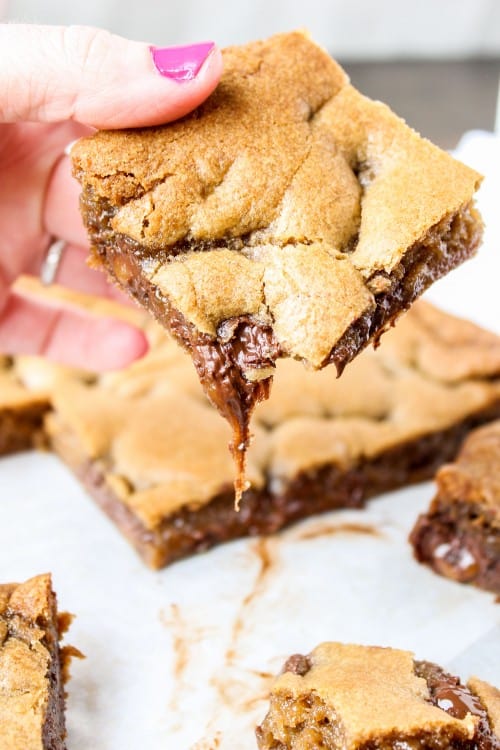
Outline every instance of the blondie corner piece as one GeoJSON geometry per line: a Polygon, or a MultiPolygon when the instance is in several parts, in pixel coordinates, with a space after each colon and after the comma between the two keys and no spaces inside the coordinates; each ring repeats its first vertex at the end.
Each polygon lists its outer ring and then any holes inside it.
{"type": "Polygon", "coordinates": [[[500,596],[500,420],[473,431],[465,441],[455,461],[442,467],[436,475],[437,493],[427,512],[419,517],[410,537],[416,559],[430,566],[436,573],[460,582],[473,584],[500,596]]]}
{"type": "Polygon", "coordinates": [[[12,358],[0,356],[0,456],[7,455],[15,452],[32,448],[43,444],[43,420],[50,407],[50,403],[46,394],[31,392],[24,387],[17,376],[12,358]]]}
{"type": "Polygon", "coordinates": [[[259,750],[372,750],[377,747],[386,750],[400,750],[405,747],[414,750],[435,750],[451,748],[455,750],[497,750],[500,746],[500,690],[476,678],[472,678],[466,685],[434,663],[415,660],[410,652],[388,648],[335,643],[323,643],[307,656],[295,655],[289,658],[271,690],[269,712],[256,731],[259,750]]]}
{"type": "Polygon", "coordinates": [[[233,466],[226,445],[230,428],[205,399],[187,355],[165,335],[159,336],[146,356],[122,372],[104,374],[89,384],[67,379],[52,391],[53,410],[45,422],[52,448],[64,459],[149,565],[157,569],[180,558],[242,536],[273,533],[288,524],[320,512],[343,507],[361,507],[367,498],[432,476],[440,465],[453,459],[465,435],[476,426],[500,417],[500,337],[419,301],[387,336],[379,350],[366,349],[338,380],[332,367],[313,373],[289,358],[278,363],[275,385],[269,401],[258,406],[254,418],[255,439],[248,453],[248,473],[253,486],[245,492],[240,513],[234,511],[233,466]]]}
{"type": "Polygon", "coordinates": [[[65,750],[65,699],[64,684],[67,673],[67,664],[71,655],[80,655],[72,647],[61,647],[58,641],[72,619],[67,614],[57,615],[56,595],[52,590],[50,575],[44,573],[20,584],[0,584],[0,747],[4,750],[65,750]]]}
{"type": "Polygon", "coordinates": [[[91,239],[94,264],[105,268],[111,277],[157,317],[190,353],[207,395],[233,427],[233,450],[240,472],[240,491],[252,409],[258,401],[267,398],[277,358],[294,357],[317,369],[334,362],[339,373],[370,341],[377,341],[384,330],[434,281],[473,254],[481,239],[482,223],[471,202],[481,176],[419,136],[383,104],[367,99],[351,86],[344,71],[306,35],[298,32],[224,50],[223,80],[207,102],[177,123],[148,129],[99,132],[78,142],[72,149],[74,173],[82,185],[81,209],[91,239]]]}

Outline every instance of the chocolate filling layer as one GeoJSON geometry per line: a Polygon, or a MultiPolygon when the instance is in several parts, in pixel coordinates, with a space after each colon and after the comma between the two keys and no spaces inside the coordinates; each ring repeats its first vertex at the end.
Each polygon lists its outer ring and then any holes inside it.
{"type": "Polygon", "coordinates": [[[430,695],[430,702],[457,719],[464,719],[468,713],[480,718],[475,730],[473,739],[463,746],[470,750],[500,750],[500,740],[494,733],[489,720],[488,713],[478,696],[474,695],[468,687],[462,684],[459,678],[448,673],[434,663],[423,661],[415,661],[415,673],[426,680],[430,695]]]}
{"type": "Polygon", "coordinates": [[[147,564],[154,568],[159,568],[185,556],[206,550],[217,544],[244,536],[272,534],[287,525],[311,515],[339,508],[361,508],[366,499],[386,491],[431,477],[439,466],[455,456],[466,434],[475,427],[500,415],[500,404],[470,416],[459,424],[442,431],[425,435],[416,440],[398,445],[369,460],[363,460],[346,472],[333,465],[326,465],[298,474],[295,478],[278,483],[271,475],[262,490],[250,489],[245,492],[241,509],[238,513],[234,507],[234,494],[229,486],[205,505],[191,508],[185,507],[165,517],[155,529],[147,529],[129,507],[117,497],[106,482],[106,469],[97,462],[89,462],[71,433],[62,429],[55,431],[53,439],[54,448],[72,467],[94,498],[136,548],[147,564]]]}
{"type": "MultiPolygon", "coordinates": [[[[237,466],[236,492],[238,500],[244,488],[245,453],[249,439],[249,425],[254,406],[268,396],[272,378],[267,375],[277,359],[285,354],[276,340],[272,328],[246,316],[241,316],[230,321],[220,321],[224,330],[233,329],[230,339],[213,338],[200,332],[181,315],[146,277],[143,270],[151,261],[151,251],[128,237],[113,232],[110,221],[116,210],[105,200],[96,198],[91,189],[87,188],[81,198],[82,213],[93,242],[93,257],[97,265],[103,266],[113,278],[155,316],[191,354],[201,382],[212,403],[229,422],[233,431],[232,450],[237,466]],[[249,381],[244,374],[249,370],[267,372],[263,379],[249,381]]],[[[482,224],[470,203],[451,216],[445,217],[428,231],[424,238],[412,246],[392,272],[384,276],[383,291],[375,295],[376,309],[355,320],[332,349],[324,364],[334,363],[339,373],[372,340],[377,340],[386,328],[433,282],[474,253],[482,237],[482,224]]],[[[166,262],[180,251],[177,247],[155,253],[155,258],[166,262]]],[[[217,246],[233,246],[235,241],[221,242],[217,246]]],[[[199,251],[207,249],[206,244],[200,244],[199,251]]],[[[379,281],[381,275],[378,271],[375,275],[379,281]]]]}
{"type": "Polygon", "coordinates": [[[227,341],[219,341],[197,330],[178,310],[172,309],[167,299],[160,294],[158,289],[140,274],[140,263],[122,251],[118,239],[112,247],[106,249],[101,260],[114,279],[158,319],[190,354],[203,388],[210,401],[230,424],[233,436],[230,446],[236,465],[235,491],[237,504],[246,488],[245,475],[245,457],[250,438],[249,428],[251,415],[257,403],[268,398],[272,381],[271,377],[250,381],[245,377],[244,371],[273,367],[280,353],[271,328],[243,316],[230,322],[232,337],[227,341]]]}
{"type": "Polygon", "coordinates": [[[443,276],[470,257],[475,253],[482,239],[482,223],[472,204],[468,204],[456,213],[444,218],[430,229],[422,239],[409,248],[399,263],[390,274],[375,273],[370,280],[385,278],[384,291],[375,294],[376,307],[374,312],[363,315],[350,326],[332,350],[324,364],[335,363],[339,376],[346,365],[365,347],[373,340],[377,343],[381,335],[400,313],[406,311],[417,298],[435,281],[443,276]]]}
{"type": "Polygon", "coordinates": [[[43,746],[48,750],[65,750],[66,746],[65,739],[66,735],[65,722],[65,697],[63,673],[64,668],[63,664],[64,660],[59,644],[60,635],[56,607],[56,598],[54,593],[51,593],[51,618],[49,622],[39,624],[45,631],[44,644],[50,652],[50,667],[48,676],[49,682],[49,698],[43,728],[43,746]]]}
{"type": "Polygon", "coordinates": [[[500,595],[500,528],[493,524],[493,508],[474,503],[452,501],[447,503],[445,499],[433,504],[430,512],[419,517],[410,537],[416,559],[427,564],[438,573],[459,582],[470,582],[481,588],[488,590],[500,595]]]}

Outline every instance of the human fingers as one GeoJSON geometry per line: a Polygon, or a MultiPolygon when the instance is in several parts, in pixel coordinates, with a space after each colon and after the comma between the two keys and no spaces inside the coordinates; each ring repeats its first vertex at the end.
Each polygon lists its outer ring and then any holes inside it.
{"type": "Polygon", "coordinates": [[[57,162],[52,171],[46,187],[43,209],[43,224],[45,229],[51,236],[59,238],[69,243],[83,247],[88,246],[88,236],[83,224],[79,208],[80,185],[72,175],[70,161],[66,155],[62,155],[57,162]]]}
{"type": "Polygon", "coordinates": [[[126,322],[115,318],[98,316],[61,304],[50,304],[12,292],[9,297],[0,320],[0,352],[11,355],[22,354],[42,355],[70,366],[98,372],[122,368],[143,355],[149,347],[144,332],[126,322]]]}
{"type": "MultiPolygon", "coordinates": [[[[51,173],[66,144],[88,132],[88,128],[77,123],[65,122],[48,125],[37,123],[18,123],[14,125],[0,125],[0,217],[1,231],[0,254],[0,274],[5,285],[10,286],[21,273],[37,274],[41,263],[49,245],[52,232],[43,223],[44,196],[47,191],[51,173]]],[[[77,237],[83,236],[86,244],[85,234],[82,227],[77,237]]],[[[75,197],[74,215],[78,213],[78,205],[75,197]]],[[[0,311],[4,297],[0,289],[0,311]]],[[[77,218],[75,225],[81,227],[81,219],[77,218]]]]}
{"type": "Polygon", "coordinates": [[[130,41],[100,29],[78,26],[61,27],[18,24],[0,24],[0,122],[24,121],[55,122],[71,119],[99,128],[117,128],[155,125],[181,117],[201,103],[217,85],[222,69],[222,59],[219,49],[211,42],[180,47],[154,48],[145,43],[130,41]]]}

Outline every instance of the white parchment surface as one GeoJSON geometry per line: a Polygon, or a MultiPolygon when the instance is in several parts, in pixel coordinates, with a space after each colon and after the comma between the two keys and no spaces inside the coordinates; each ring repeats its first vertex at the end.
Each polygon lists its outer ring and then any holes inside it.
{"type": "MultiPolygon", "coordinates": [[[[256,747],[252,727],[264,716],[270,675],[278,671],[289,653],[309,651],[322,640],[338,640],[409,648],[421,658],[434,660],[459,672],[465,679],[473,673],[500,684],[500,608],[492,595],[442,579],[413,561],[406,537],[418,513],[426,507],[434,491],[431,483],[388,494],[369,503],[365,510],[334,512],[297,525],[275,538],[237,541],[159,572],[149,571],[55,456],[31,453],[0,460],[0,581],[16,581],[51,570],[61,607],[78,615],[67,638],[88,657],[73,664],[67,711],[69,750],[250,750],[256,747]]],[[[461,143],[460,156],[489,176],[479,200],[488,228],[486,242],[478,257],[436,285],[428,297],[446,308],[500,332],[500,143],[489,134],[472,133],[461,143]]]]}

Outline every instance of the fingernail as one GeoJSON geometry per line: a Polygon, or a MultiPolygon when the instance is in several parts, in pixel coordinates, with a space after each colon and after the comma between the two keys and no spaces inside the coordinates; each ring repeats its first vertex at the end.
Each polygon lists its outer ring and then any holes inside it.
{"type": "Polygon", "coordinates": [[[151,47],[151,52],[154,64],[161,75],[176,81],[181,82],[193,80],[197,75],[208,56],[215,46],[214,42],[204,42],[199,44],[183,46],[161,48],[157,47],[151,47]]]}

